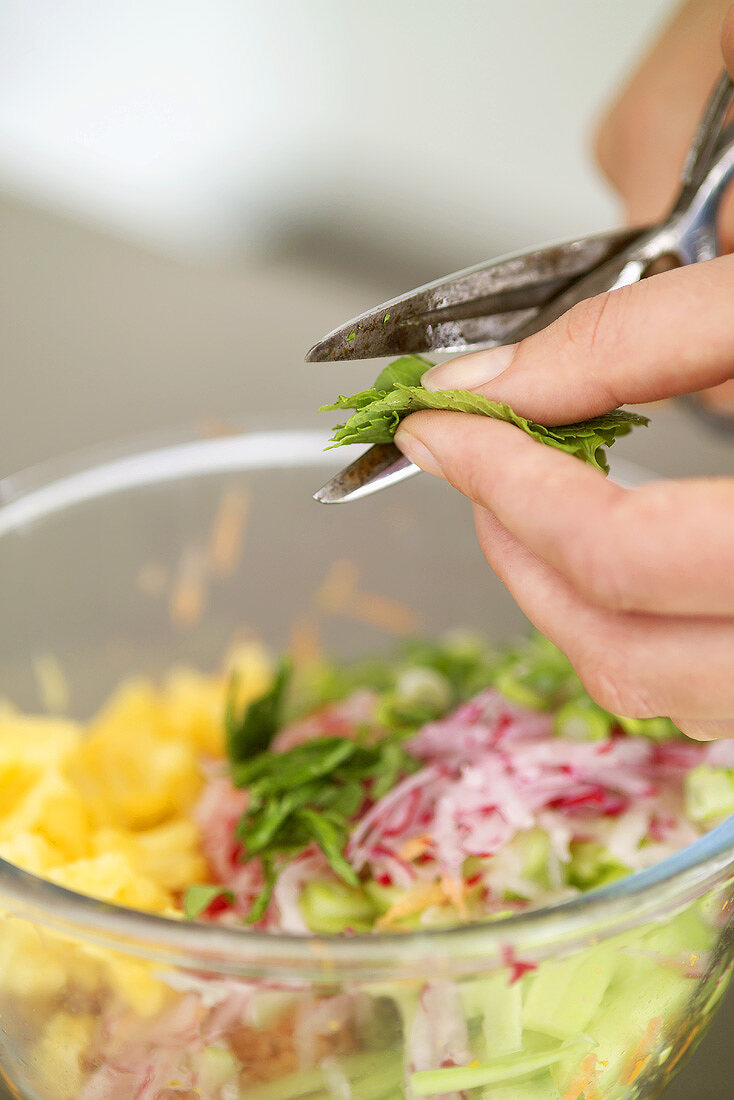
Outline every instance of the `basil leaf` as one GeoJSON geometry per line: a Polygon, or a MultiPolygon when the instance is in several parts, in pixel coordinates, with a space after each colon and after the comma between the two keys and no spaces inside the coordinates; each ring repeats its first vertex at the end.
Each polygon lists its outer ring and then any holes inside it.
{"type": "Polygon", "coordinates": [[[343,849],[346,843],[348,832],[347,828],[336,822],[325,814],[306,808],[297,811],[296,817],[303,824],[326,857],[329,864],[334,872],[350,885],[359,886],[359,880],[352,866],[343,855],[343,849]]]}
{"type": "Polygon", "coordinates": [[[284,753],[264,754],[254,760],[235,767],[233,775],[235,784],[240,787],[251,785],[260,799],[280,791],[292,789],[331,773],[357,751],[357,743],[344,738],[330,737],[311,740],[284,753]]]}
{"type": "Polygon", "coordinates": [[[371,795],[374,800],[380,799],[392,789],[404,774],[410,774],[418,770],[420,764],[414,757],[410,757],[397,742],[386,741],[382,746],[380,766],[375,769],[376,775],[371,795]]]}
{"type": "Polygon", "coordinates": [[[261,804],[254,810],[246,811],[238,826],[237,835],[246,847],[248,856],[257,854],[272,845],[280,829],[292,813],[311,799],[313,792],[306,788],[290,792],[280,799],[272,798],[261,804]]]}
{"type": "Polygon", "coordinates": [[[283,660],[279,665],[272,684],[265,694],[250,703],[239,717],[235,714],[235,704],[237,689],[237,677],[232,676],[225,716],[225,729],[228,756],[231,764],[238,764],[268,749],[281,724],[281,714],[284,696],[291,674],[290,662],[283,660]]]}
{"type": "Polygon", "coordinates": [[[253,924],[260,920],[264,915],[270,903],[277,878],[277,872],[272,861],[264,857],[262,861],[264,878],[265,880],[263,889],[260,894],[253,903],[247,915],[247,923],[253,924]]]}
{"type": "Polygon", "coordinates": [[[648,424],[646,417],[621,409],[574,424],[551,427],[546,427],[517,414],[506,403],[490,401],[481,394],[460,390],[426,391],[418,382],[430,363],[417,357],[408,356],[396,361],[384,370],[373,387],[350,396],[340,396],[334,404],[323,406],[320,411],[339,409],[356,409],[346,423],[335,426],[332,447],[354,443],[390,443],[401,420],[412,412],[426,409],[458,411],[482,415],[514,424],[536,440],[573,455],[607,473],[608,466],[603,448],[612,445],[617,438],[630,432],[633,426],[648,424]]]}
{"type": "Polygon", "coordinates": [[[234,903],[234,895],[231,890],[217,885],[205,884],[194,884],[187,888],[183,896],[183,910],[185,919],[194,920],[204,912],[214,900],[225,897],[230,903],[234,903]]]}

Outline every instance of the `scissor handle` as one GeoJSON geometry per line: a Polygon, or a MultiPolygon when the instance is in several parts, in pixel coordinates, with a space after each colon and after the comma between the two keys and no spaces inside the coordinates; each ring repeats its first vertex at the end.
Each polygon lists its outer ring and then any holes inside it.
{"type": "Polygon", "coordinates": [[[691,196],[704,182],[716,152],[727,114],[734,100],[734,83],[726,70],[719,77],[705,108],[687,155],[681,175],[681,192],[676,204],[689,202],[691,196]]]}

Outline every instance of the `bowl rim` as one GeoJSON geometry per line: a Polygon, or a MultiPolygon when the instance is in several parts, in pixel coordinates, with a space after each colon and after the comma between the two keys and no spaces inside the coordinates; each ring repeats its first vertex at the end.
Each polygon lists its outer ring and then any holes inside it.
{"type": "MultiPolygon", "coordinates": [[[[490,957],[507,962],[508,943],[534,958],[542,958],[594,938],[605,938],[684,905],[730,878],[734,872],[734,815],[696,841],[656,864],[601,889],[539,909],[481,923],[400,933],[311,935],[267,932],[170,918],[104,902],[67,889],[0,859],[0,904],[3,910],[69,936],[171,965],[192,967],[192,960],[225,975],[268,977],[280,981],[353,979],[382,973],[391,978],[424,975],[427,961],[435,972],[486,968],[490,957]]],[[[206,439],[187,429],[175,431],[142,451],[138,440],[82,451],[0,480],[0,538],[22,533],[57,512],[118,492],[189,478],[257,469],[287,468],[294,463],[334,467],[339,460],[324,451],[325,432],[311,429],[287,430],[258,427],[206,439]]],[[[617,479],[630,486],[653,476],[628,463],[616,461],[617,479]]]]}

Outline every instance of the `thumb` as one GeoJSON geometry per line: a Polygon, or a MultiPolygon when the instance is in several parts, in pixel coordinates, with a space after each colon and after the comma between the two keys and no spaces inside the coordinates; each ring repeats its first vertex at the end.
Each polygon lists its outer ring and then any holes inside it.
{"type": "Polygon", "coordinates": [[[469,354],[430,369],[421,380],[427,389],[467,389],[479,392],[491,399],[506,402],[521,414],[549,425],[570,422],[605,413],[622,404],[653,401],[713,386],[734,376],[734,329],[731,324],[731,304],[734,299],[734,256],[727,256],[664,273],[579,303],[547,328],[517,344],[469,354]]]}

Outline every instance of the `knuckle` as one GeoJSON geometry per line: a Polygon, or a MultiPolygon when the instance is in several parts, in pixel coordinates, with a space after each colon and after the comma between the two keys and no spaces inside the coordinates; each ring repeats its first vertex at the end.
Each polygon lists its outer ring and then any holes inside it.
{"type": "Polygon", "coordinates": [[[450,473],[449,482],[475,504],[481,505],[486,493],[487,468],[479,459],[477,455],[472,455],[459,471],[450,473]]]}
{"type": "Polygon", "coordinates": [[[631,662],[619,655],[613,656],[607,651],[588,654],[577,666],[579,675],[588,693],[597,704],[610,713],[632,718],[648,718],[660,716],[665,711],[654,698],[649,687],[640,680],[640,671],[631,667],[631,662]]]}
{"type": "Polygon", "coordinates": [[[607,610],[620,612],[634,609],[636,602],[634,579],[634,570],[611,540],[599,540],[597,532],[588,530],[571,541],[567,550],[567,566],[570,579],[576,588],[596,605],[607,610]]]}
{"type": "Polygon", "coordinates": [[[565,569],[574,587],[596,605],[610,611],[621,612],[639,609],[643,599],[645,563],[638,551],[636,543],[629,544],[629,531],[635,528],[633,522],[637,502],[624,490],[615,488],[606,506],[606,525],[604,537],[600,537],[596,526],[589,525],[576,532],[565,548],[565,569]]]}
{"type": "Polygon", "coordinates": [[[614,339],[614,318],[613,297],[609,292],[582,301],[567,311],[561,319],[565,340],[576,356],[583,360],[587,360],[599,354],[610,341],[614,339]]]}

